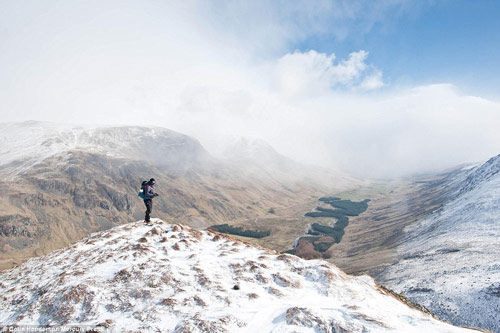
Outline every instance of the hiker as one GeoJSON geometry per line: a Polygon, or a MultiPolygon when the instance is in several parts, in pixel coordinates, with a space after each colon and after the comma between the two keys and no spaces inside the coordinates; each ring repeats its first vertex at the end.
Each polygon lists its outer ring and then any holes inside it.
{"type": "Polygon", "coordinates": [[[144,181],[143,184],[143,194],[144,202],[146,206],[145,218],[145,222],[147,223],[151,222],[150,217],[150,215],[152,211],[152,205],[153,207],[152,199],[159,195],[154,191],[155,179],[151,178],[149,182],[144,181]]]}

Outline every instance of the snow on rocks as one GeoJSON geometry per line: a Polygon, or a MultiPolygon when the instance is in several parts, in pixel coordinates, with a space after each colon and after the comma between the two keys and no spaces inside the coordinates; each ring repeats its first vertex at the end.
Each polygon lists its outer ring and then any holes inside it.
{"type": "Polygon", "coordinates": [[[470,191],[484,183],[496,175],[500,172],[500,155],[491,158],[486,162],[476,168],[472,169],[472,171],[462,183],[462,187],[459,193],[464,193],[470,191]]]}
{"type": "Polygon", "coordinates": [[[414,301],[425,306],[440,317],[457,325],[480,327],[500,333],[500,155],[471,170],[462,185],[462,189],[456,198],[417,223],[406,228],[407,241],[398,248],[398,260],[392,265],[388,266],[378,279],[392,289],[407,296],[414,301]]]}
{"type": "Polygon", "coordinates": [[[333,265],[318,260],[308,261],[286,254],[281,254],[213,232],[196,230],[180,225],[167,225],[156,219],[153,228],[138,222],[117,227],[91,236],[71,246],[40,258],[31,259],[19,267],[7,271],[0,275],[0,324],[5,327],[16,325],[58,326],[65,325],[84,325],[107,328],[113,331],[126,332],[145,331],[190,332],[375,332],[391,330],[410,332],[455,332],[468,330],[449,325],[402,303],[376,286],[371,278],[348,276],[333,265]]]}
{"type": "Polygon", "coordinates": [[[157,127],[108,127],[76,126],[64,124],[30,121],[18,123],[0,123],[0,171],[3,177],[16,178],[49,157],[61,155],[63,161],[71,157],[72,151],[82,151],[90,153],[95,153],[117,158],[125,158],[133,160],[148,160],[151,164],[166,165],[179,165],[202,157],[206,157],[206,153],[198,141],[180,133],[170,130],[157,127]]]}

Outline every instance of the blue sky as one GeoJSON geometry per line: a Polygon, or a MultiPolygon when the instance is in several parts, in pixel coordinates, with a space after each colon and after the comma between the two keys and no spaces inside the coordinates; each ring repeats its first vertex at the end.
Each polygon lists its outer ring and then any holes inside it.
{"type": "Polygon", "coordinates": [[[401,1],[388,4],[382,17],[369,23],[370,28],[366,27],[368,18],[363,15],[342,20],[342,25],[347,30],[345,38],[336,35],[337,22],[326,19],[323,23],[324,27],[320,33],[310,35],[305,39],[288,45],[289,52],[295,49],[303,51],[314,49],[319,52],[334,53],[341,58],[345,57],[354,50],[368,50],[370,63],[383,70],[385,80],[394,85],[416,85],[438,83],[452,83],[469,92],[483,95],[498,99],[500,83],[500,1],[490,0],[453,0],[427,1],[401,1]]]}
{"type": "Polygon", "coordinates": [[[0,116],[3,121],[39,120],[76,123],[162,126],[197,137],[211,152],[219,150],[228,137],[239,136],[263,139],[284,154],[296,159],[339,169],[364,177],[394,177],[440,170],[464,163],[480,161],[500,153],[500,68],[498,64],[500,47],[500,1],[486,0],[283,0],[183,1],[95,0],[77,1],[55,0],[0,0],[0,116]]]}

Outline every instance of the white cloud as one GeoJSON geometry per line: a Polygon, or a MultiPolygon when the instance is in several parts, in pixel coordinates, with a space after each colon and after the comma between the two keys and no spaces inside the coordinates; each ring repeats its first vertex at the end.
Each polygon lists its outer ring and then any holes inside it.
{"type": "Polygon", "coordinates": [[[365,70],[367,66],[365,63],[365,61],[369,53],[361,49],[361,51],[351,53],[348,59],[341,61],[339,65],[331,67],[331,80],[334,84],[339,83],[346,85],[349,85],[353,83],[353,81],[360,77],[360,76],[365,70]]]}
{"type": "Polygon", "coordinates": [[[384,97],[344,97],[332,96],[321,101],[311,101],[306,107],[321,115],[322,122],[318,124],[317,131],[323,135],[322,142],[329,144],[329,157],[343,168],[359,175],[378,177],[397,177],[415,173],[437,171],[453,167],[465,162],[480,161],[500,153],[500,134],[496,129],[500,124],[500,104],[476,97],[462,94],[452,85],[429,85],[396,92],[384,97]]]}
{"type": "Polygon", "coordinates": [[[331,70],[335,56],[334,54],[329,56],[325,54],[321,54],[313,50],[306,53],[296,52],[291,54],[287,54],[278,60],[276,67],[277,88],[287,95],[299,95],[308,92],[317,92],[321,93],[330,88],[331,82],[331,70]]]}
{"type": "Polygon", "coordinates": [[[271,143],[280,151],[297,159],[327,165],[334,165],[363,176],[397,176],[455,166],[460,163],[485,159],[500,152],[500,105],[496,103],[461,93],[451,85],[432,85],[398,90],[384,82],[382,70],[370,65],[367,51],[357,49],[345,59],[315,51],[288,53],[287,46],[312,34],[334,33],[346,37],[358,30],[365,31],[375,22],[383,21],[387,8],[396,8],[399,1],[386,0],[387,6],[369,4],[369,11],[357,1],[326,1],[310,7],[309,2],[269,1],[224,2],[221,12],[216,9],[222,2],[187,1],[183,2],[61,2],[39,5],[37,1],[3,3],[0,13],[0,110],[2,121],[34,119],[68,122],[97,123],[115,123],[162,126],[190,134],[209,144],[218,135],[240,135],[261,138],[271,143]],[[362,15],[362,27],[345,24],[362,15]]]}
{"type": "Polygon", "coordinates": [[[384,86],[383,77],[382,72],[379,70],[375,70],[373,73],[365,77],[359,86],[360,89],[365,91],[378,89],[384,86]]]}
{"type": "Polygon", "coordinates": [[[333,53],[329,55],[311,50],[304,53],[297,51],[285,55],[278,60],[276,66],[276,81],[279,90],[288,96],[304,95],[306,94],[315,96],[326,93],[331,89],[339,86],[353,88],[361,88],[364,90],[376,89],[383,86],[382,77],[382,73],[378,70],[367,73],[368,64],[364,63],[369,53],[363,50],[351,53],[347,59],[341,61],[337,64],[334,63],[336,57],[333,53]]]}

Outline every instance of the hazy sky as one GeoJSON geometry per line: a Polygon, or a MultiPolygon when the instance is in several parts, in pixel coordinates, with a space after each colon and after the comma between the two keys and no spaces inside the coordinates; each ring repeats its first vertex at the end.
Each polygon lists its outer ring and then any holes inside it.
{"type": "Polygon", "coordinates": [[[281,152],[296,159],[339,168],[361,176],[390,177],[443,169],[467,162],[479,161],[500,153],[500,0],[427,0],[237,1],[50,1],[0,0],[0,121],[40,120],[77,123],[154,125],[174,129],[199,138],[210,150],[225,136],[238,135],[264,139],[281,152]]]}

